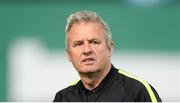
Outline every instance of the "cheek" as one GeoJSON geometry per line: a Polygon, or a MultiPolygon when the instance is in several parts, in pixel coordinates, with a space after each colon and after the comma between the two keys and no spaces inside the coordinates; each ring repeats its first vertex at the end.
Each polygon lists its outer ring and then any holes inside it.
{"type": "Polygon", "coordinates": [[[102,61],[106,60],[109,56],[108,57],[108,53],[107,49],[98,49],[96,50],[97,56],[97,58],[101,59],[101,61],[102,61]]]}
{"type": "Polygon", "coordinates": [[[76,51],[71,51],[71,55],[70,55],[73,62],[78,62],[80,57],[80,53],[77,49],[76,51]],[[77,53],[77,51],[78,51],[78,52],[77,53]]]}

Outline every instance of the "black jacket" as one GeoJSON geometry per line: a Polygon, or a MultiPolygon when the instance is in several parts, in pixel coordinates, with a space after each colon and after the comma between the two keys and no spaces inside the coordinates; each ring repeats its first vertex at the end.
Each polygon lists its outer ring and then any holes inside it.
{"type": "Polygon", "coordinates": [[[90,91],[85,88],[82,83],[82,81],[80,81],[76,84],[68,87],[62,90],[57,93],[54,99],[54,102],[98,102],[157,102],[155,101],[161,102],[161,99],[158,94],[153,87],[146,82],[141,79],[130,74],[122,70],[115,69],[113,65],[112,64],[111,69],[107,75],[102,81],[98,87],[90,91]]]}

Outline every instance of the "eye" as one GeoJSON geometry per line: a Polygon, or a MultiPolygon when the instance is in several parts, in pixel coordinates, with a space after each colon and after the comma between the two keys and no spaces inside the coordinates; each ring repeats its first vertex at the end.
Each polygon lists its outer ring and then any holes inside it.
{"type": "Polygon", "coordinates": [[[84,44],[82,42],[78,42],[74,44],[73,47],[78,47],[84,44]]]}
{"type": "Polygon", "coordinates": [[[90,43],[95,44],[99,44],[99,42],[94,40],[90,43]]]}

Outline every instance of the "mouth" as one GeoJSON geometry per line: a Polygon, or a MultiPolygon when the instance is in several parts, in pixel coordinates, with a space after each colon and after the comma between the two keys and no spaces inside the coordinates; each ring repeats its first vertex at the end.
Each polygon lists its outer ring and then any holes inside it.
{"type": "Polygon", "coordinates": [[[86,58],[82,60],[83,63],[88,64],[93,64],[95,60],[96,59],[90,58],[86,58]]]}

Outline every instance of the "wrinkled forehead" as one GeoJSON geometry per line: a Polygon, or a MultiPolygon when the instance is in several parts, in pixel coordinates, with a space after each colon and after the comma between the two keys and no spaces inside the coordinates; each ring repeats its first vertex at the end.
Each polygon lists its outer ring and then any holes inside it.
{"type": "Polygon", "coordinates": [[[77,22],[79,23],[74,23],[71,28],[66,34],[66,46],[68,46],[70,42],[73,42],[75,40],[86,38],[87,37],[82,35],[85,35],[83,34],[89,33],[90,35],[86,35],[91,38],[88,39],[101,39],[101,41],[103,41],[108,42],[108,38],[106,33],[103,27],[100,23],[96,22],[77,22]],[[85,30],[87,25],[87,28],[91,28],[93,29],[92,32],[82,31],[84,30],[83,28],[85,27],[85,30]],[[90,33],[94,34],[92,36],[90,33]],[[89,26],[91,25],[92,27],[89,26]]]}
{"type": "Polygon", "coordinates": [[[79,24],[74,24],[71,29],[67,34],[67,38],[65,38],[69,41],[68,42],[80,41],[85,40],[93,40],[93,39],[95,40],[104,41],[106,40],[106,36],[105,32],[101,26],[100,24],[96,23],[83,23],[79,24]]]}

